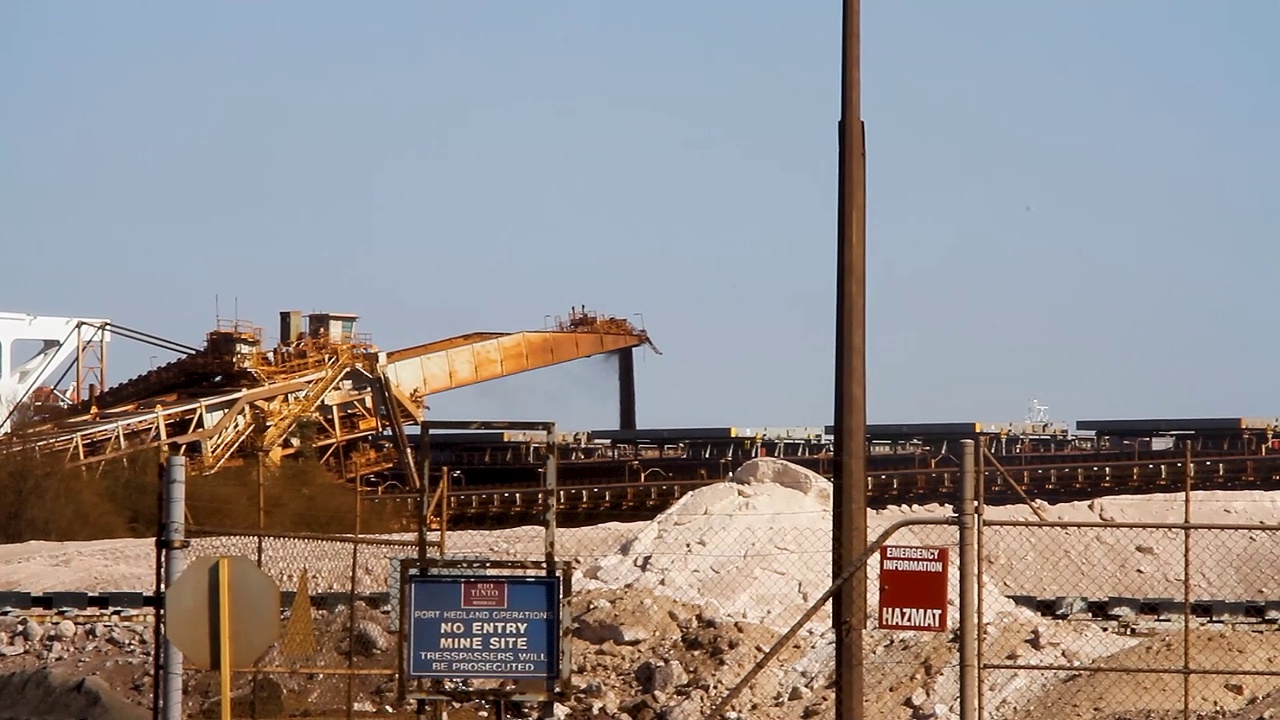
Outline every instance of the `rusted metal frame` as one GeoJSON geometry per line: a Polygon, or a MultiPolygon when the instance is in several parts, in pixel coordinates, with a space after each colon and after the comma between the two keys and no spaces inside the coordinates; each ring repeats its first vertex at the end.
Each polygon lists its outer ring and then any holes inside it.
{"type": "Polygon", "coordinates": [[[1218,676],[1231,676],[1235,675],[1259,677],[1280,677],[1280,669],[1266,670],[1187,668],[1180,667],[1122,666],[1042,664],[986,663],[983,668],[994,670],[1025,670],[1070,672],[1075,674],[1086,673],[1110,673],[1160,675],[1174,675],[1193,676],[1197,675],[1218,676]]]}
{"type": "Polygon", "coordinates": [[[980,577],[977,573],[979,564],[978,551],[979,522],[981,515],[978,509],[976,493],[977,479],[974,440],[965,439],[961,441],[961,461],[962,473],[955,511],[959,528],[959,614],[958,653],[960,664],[960,720],[978,720],[978,700],[981,693],[979,684],[981,607],[979,599],[980,577]]]}
{"type": "Polygon", "coordinates": [[[191,434],[195,432],[197,428],[202,426],[202,424],[206,417],[207,413],[205,403],[202,399],[198,405],[195,413],[193,414],[190,425],[186,434],[191,434]]]}
{"type": "Polygon", "coordinates": [[[1037,507],[1035,506],[1019,485],[1003,467],[991,452],[984,445],[983,450],[984,455],[988,458],[996,469],[1003,477],[1006,482],[1011,486],[1024,502],[1041,521],[1047,520],[1047,516],[1037,507]]]}
{"type": "Polygon", "coordinates": [[[162,408],[157,407],[155,411],[156,417],[156,423],[157,435],[153,439],[162,443],[167,441],[168,437],[168,428],[164,417],[162,408]]]}
{"type": "Polygon", "coordinates": [[[441,504],[439,512],[439,519],[440,525],[438,543],[439,555],[444,556],[447,550],[448,517],[451,509],[449,506],[449,490],[451,478],[449,467],[442,467],[441,491],[441,504]]]}
{"type": "Polygon", "coordinates": [[[859,554],[833,582],[788,629],[728,692],[715,707],[709,717],[721,717],[728,707],[741,693],[791,642],[794,638],[857,571],[864,566],[894,534],[903,528],[911,526],[940,525],[958,526],[958,518],[954,516],[942,517],[906,518],[894,523],[887,528],[859,554]]]}
{"type": "MultiPolygon", "coordinates": [[[[194,442],[215,443],[218,434],[224,432],[228,426],[252,402],[293,390],[276,386],[243,392],[230,394],[222,400],[227,401],[238,395],[234,404],[225,411],[223,417],[211,428],[199,430],[200,422],[208,416],[208,398],[193,406],[186,404],[163,409],[159,414],[148,413],[140,417],[119,420],[106,427],[87,428],[76,433],[73,442],[79,445],[80,464],[105,461],[165,443],[185,445],[194,442]],[[164,422],[163,417],[184,415],[194,410],[189,432],[183,435],[158,440],[154,439],[132,447],[125,447],[123,438],[125,427],[133,426],[139,429],[150,428],[153,422],[164,422]],[[86,436],[105,432],[111,433],[105,437],[108,441],[105,453],[100,447],[92,455],[86,454],[85,443],[86,436]],[[109,452],[118,436],[121,440],[122,450],[118,452],[109,452]]],[[[204,454],[208,454],[211,450],[205,447],[204,454]]]]}
{"type": "Polygon", "coordinates": [[[384,410],[388,416],[386,420],[392,432],[394,442],[399,453],[400,463],[413,488],[426,488],[427,478],[418,474],[418,468],[415,463],[413,450],[410,446],[401,419],[397,413],[397,406],[390,390],[390,382],[384,375],[378,384],[379,391],[375,395],[376,400],[383,405],[384,410]]]}
{"type": "MultiPolygon", "coordinates": [[[[559,453],[557,447],[556,426],[552,422],[546,430],[548,439],[544,477],[545,508],[544,555],[547,576],[552,578],[563,577],[562,583],[569,583],[572,573],[566,570],[562,576],[557,558],[556,538],[558,519],[558,471],[559,453]]],[[[545,688],[548,697],[541,707],[543,718],[555,718],[553,698],[561,691],[567,691],[570,686],[570,673],[572,629],[568,612],[557,612],[560,620],[559,659],[560,672],[558,678],[548,678],[545,688]]],[[[562,586],[560,601],[563,609],[566,588],[562,586]]]]}
{"type": "Polygon", "coordinates": [[[114,453],[101,455],[96,454],[86,455],[82,452],[79,459],[67,462],[69,467],[87,467],[92,465],[101,464],[117,459],[124,458],[154,447],[174,446],[175,450],[174,454],[183,454],[182,450],[191,440],[182,441],[171,439],[166,442],[155,442],[127,448],[114,453]]]}
{"type": "Polygon", "coordinates": [[[106,450],[108,454],[113,450],[117,438],[121,435],[119,422],[111,428],[111,432],[105,437],[106,443],[106,450]]]}
{"type": "Polygon", "coordinates": [[[296,667],[268,666],[256,668],[239,668],[232,671],[238,673],[250,673],[255,672],[265,674],[358,676],[393,676],[397,674],[397,669],[379,668],[353,668],[331,667],[296,667]]]}
{"type": "Polygon", "coordinates": [[[554,434],[555,424],[550,422],[534,421],[498,421],[476,420],[431,420],[431,429],[454,430],[481,430],[540,431],[554,434]]]}
{"type": "MultiPolygon", "coordinates": [[[[348,630],[348,672],[346,690],[347,720],[354,719],[354,689],[355,651],[354,645],[356,632],[356,599],[358,592],[360,543],[356,542],[351,545],[350,583],[350,594],[351,600],[348,630]]],[[[354,539],[359,540],[361,536],[361,515],[362,491],[359,478],[356,478],[354,489],[354,539]]],[[[339,462],[342,467],[342,474],[345,475],[345,464],[343,454],[339,451],[339,462]]]]}
{"type": "MultiPolygon", "coordinates": [[[[1018,470],[1024,472],[1041,472],[1055,470],[1075,470],[1095,468],[1110,468],[1114,470],[1128,470],[1134,467],[1159,466],[1168,466],[1181,467],[1186,460],[1181,456],[1137,460],[1092,460],[1067,463],[1031,463],[1017,466],[1018,470]]],[[[1220,465],[1232,465],[1262,462],[1269,465],[1273,459],[1280,464],[1280,456],[1262,458],[1258,456],[1234,455],[1230,456],[1192,458],[1191,462],[1195,464],[1220,465]]],[[[958,467],[942,467],[940,468],[913,468],[869,471],[869,475],[873,477],[899,475],[911,475],[924,473],[951,474],[958,472],[958,467]]],[[[987,457],[992,456],[988,450],[987,457]]]]}
{"type": "Polygon", "coordinates": [[[322,430],[327,432],[336,439],[340,436],[341,432],[337,412],[337,406],[331,405],[329,407],[331,418],[322,413],[316,413],[315,416],[317,423],[322,430]]]}
{"type": "MultiPolygon", "coordinates": [[[[1183,580],[1183,651],[1182,656],[1183,670],[1190,670],[1191,666],[1190,650],[1192,610],[1192,590],[1191,569],[1192,531],[1188,529],[1183,532],[1184,547],[1183,580]]],[[[1191,461],[1191,445],[1184,442],[1185,461],[1184,474],[1184,523],[1190,526],[1192,519],[1192,491],[1194,471],[1194,465],[1191,461]]],[[[1183,720],[1191,720],[1191,701],[1190,674],[1183,674],[1183,720]]]]}
{"type": "MultiPolygon", "coordinates": [[[[429,507],[429,492],[431,460],[430,430],[431,425],[424,407],[419,425],[420,432],[419,445],[421,468],[421,483],[416,492],[418,503],[417,562],[420,567],[428,561],[428,554],[431,544],[428,536],[430,520],[429,507]]],[[[402,602],[407,602],[403,591],[406,585],[402,584],[402,602]]],[[[442,557],[444,553],[442,545],[436,545],[442,557]]],[[[402,579],[408,576],[402,575],[402,579]]]]}
{"type": "MultiPolygon", "coordinates": [[[[444,472],[442,482],[431,495],[430,501],[424,513],[424,517],[430,518],[438,507],[443,507],[443,499],[448,490],[447,476],[447,472],[444,472]]],[[[390,498],[396,496],[386,496],[390,498]]],[[[417,497],[415,495],[410,497],[417,497]]]]}
{"type": "MultiPolygon", "coordinates": [[[[127,454],[131,453],[140,448],[125,449],[118,453],[110,454],[100,459],[95,455],[90,455],[82,434],[77,434],[68,447],[67,462],[70,466],[77,466],[100,460],[112,459],[127,454]],[[78,458],[75,462],[71,460],[72,453],[78,458]]],[[[116,436],[113,428],[113,433],[104,437],[110,447],[116,436]]],[[[43,444],[32,446],[36,452],[40,452],[43,444]]]]}
{"type": "MultiPolygon", "coordinates": [[[[84,365],[84,346],[82,334],[82,323],[77,323],[74,330],[76,338],[76,354],[75,365],[77,377],[74,398],[76,405],[86,398],[82,386],[85,375],[83,371],[84,365]]],[[[65,343],[68,339],[64,339],[60,345],[65,343]]]]}
{"type": "Polygon", "coordinates": [[[282,441],[302,417],[312,413],[323,401],[325,396],[342,381],[353,368],[353,363],[346,353],[341,353],[326,364],[321,375],[311,380],[305,392],[296,400],[291,402],[282,415],[272,423],[263,438],[263,447],[268,449],[282,441]]]}
{"type": "Polygon", "coordinates": [[[1134,521],[1074,521],[994,519],[986,519],[983,524],[988,527],[1067,528],[1086,528],[1176,530],[1243,531],[1280,532],[1280,525],[1229,523],[1138,522],[1134,521]]]}
{"type": "MultiPolygon", "coordinates": [[[[981,442],[982,451],[977,453],[975,458],[976,522],[977,527],[976,540],[976,576],[980,580],[986,577],[986,563],[984,546],[985,502],[985,491],[986,481],[985,458],[988,450],[987,443],[981,442]]],[[[976,717],[984,718],[985,694],[980,689],[986,686],[982,660],[985,656],[986,648],[986,632],[979,631],[977,639],[977,653],[976,682],[979,689],[976,699],[976,717]]],[[[976,616],[980,624],[985,617],[985,592],[980,588],[976,595],[976,616]]]]}
{"type": "Polygon", "coordinates": [[[204,470],[205,473],[215,472],[219,469],[230,459],[242,443],[252,434],[256,427],[256,422],[246,414],[244,423],[237,432],[233,434],[231,440],[226,446],[217,448],[217,452],[213,454],[215,461],[211,466],[207,466],[204,470]]]}
{"type": "Polygon", "coordinates": [[[324,447],[329,446],[376,435],[380,432],[376,429],[366,430],[343,434],[336,436],[325,437],[316,439],[313,444],[316,447],[324,447]]]}
{"type": "Polygon", "coordinates": [[[267,539],[292,540],[302,540],[378,546],[411,547],[416,545],[416,541],[374,536],[355,536],[348,534],[335,534],[273,531],[259,534],[255,532],[238,529],[227,529],[208,526],[188,526],[188,537],[211,538],[225,537],[232,538],[256,538],[260,536],[267,539]]]}

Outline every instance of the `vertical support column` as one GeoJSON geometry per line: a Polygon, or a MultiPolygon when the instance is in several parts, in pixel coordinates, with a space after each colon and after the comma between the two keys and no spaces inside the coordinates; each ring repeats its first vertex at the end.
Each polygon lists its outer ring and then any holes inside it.
{"type": "Polygon", "coordinates": [[[76,356],[76,383],[74,392],[72,396],[72,401],[78,404],[84,399],[85,395],[84,385],[87,379],[87,375],[84,364],[84,341],[82,333],[83,323],[77,323],[75,332],[77,345],[76,356]]]}
{"type": "Polygon", "coordinates": [[[979,689],[977,681],[978,659],[978,630],[980,622],[978,614],[977,537],[978,532],[975,497],[976,478],[974,440],[966,439],[961,441],[962,450],[959,495],[957,510],[959,525],[959,564],[960,586],[959,611],[960,701],[960,720],[977,720],[977,708],[979,689]]]}
{"type": "Polygon", "coordinates": [[[556,435],[556,426],[553,422],[547,429],[548,437],[546,445],[547,456],[544,473],[544,492],[546,496],[545,530],[544,537],[544,552],[548,574],[555,574],[554,565],[556,558],[556,536],[558,512],[558,447],[556,435]]]}
{"type": "Polygon", "coordinates": [[[107,378],[107,363],[106,326],[102,325],[98,330],[99,375],[98,379],[100,384],[103,389],[110,387],[107,378]]]}
{"type": "Polygon", "coordinates": [[[975,452],[976,458],[975,486],[976,500],[976,573],[977,592],[976,611],[978,619],[976,672],[974,683],[978,689],[975,711],[977,717],[984,717],[984,694],[982,690],[984,683],[983,667],[986,650],[984,629],[985,617],[985,595],[983,590],[985,574],[985,553],[984,548],[985,528],[984,524],[985,510],[985,458],[988,451],[985,439],[978,435],[979,449],[975,452]]]}
{"type": "Polygon", "coordinates": [[[617,351],[618,360],[619,406],[619,430],[636,430],[637,424],[634,348],[628,348],[617,351]]]}
{"type": "MultiPolygon", "coordinates": [[[[362,502],[361,479],[357,475],[354,485],[354,523],[353,534],[356,541],[352,543],[349,582],[349,604],[348,647],[352,649],[348,654],[348,674],[346,680],[346,720],[354,720],[355,668],[356,604],[358,595],[360,539],[362,531],[362,502]]],[[[339,462],[344,471],[341,476],[345,477],[345,460],[339,445],[339,462]]]]}
{"type": "MultiPolygon", "coordinates": [[[[545,530],[544,537],[544,552],[547,576],[553,577],[557,575],[556,560],[556,533],[558,522],[558,447],[555,423],[550,423],[547,427],[547,440],[546,447],[547,455],[544,473],[544,491],[546,498],[545,530]]],[[[552,699],[541,703],[540,718],[551,719],[555,717],[555,703],[552,699]]],[[[545,685],[549,695],[556,689],[557,678],[550,678],[545,685]]],[[[563,642],[564,634],[563,630],[566,619],[561,612],[561,637],[563,642]]],[[[556,649],[563,660],[563,647],[556,649]]]]}
{"type": "MultiPolygon", "coordinates": [[[[428,538],[429,518],[427,514],[430,506],[430,475],[431,453],[429,423],[424,409],[420,425],[419,452],[421,460],[421,475],[419,483],[419,515],[418,560],[420,564],[426,562],[428,551],[428,538]]],[[[442,502],[448,499],[442,498],[442,502]]]]}
{"type": "MultiPolygon", "coordinates": [[[[177,454],[168,456],[166,463],[165,541],[166,545],[165,572],[165,587],[167,591],[186,567],[185,544],[185,492],[186,458],[177,454]]],[[[167,637],[167,611],[164,620],[166,624],[163,681],[164,687],[163,713],[164,720],[181,720],[183,716],[183,661],[182,654],[167,637]]]]}
{"type": "MultiPolygon", "coordinates": [[[[256,565],[262,569],[265,547],[265,491],[264,456],[262,452],[255,453],[256,465],[255,472],[257,491],[257,527],[256,550],[256,565]]],[[[251,717],[258,718],[258,701],[261,685],[261,676],[255,664],[252,680],[250,703],[251,717]]],[[[345,477],[344,471],[340,477],[345,477]]]]}
{"type": "Polygon", "coordinates": [[[218,595],[218,644],[220,695],[220,720],[232,720],[232,678],[230,612],[229,557],[219,557],[217,563],[218,595]]]}
{"type": "MultiPolygon", "coordinates": [[[[257,507],[257,533],[256,564],[261,568],[263,564],[265,524],[265,486],[263,453],[259,452],[255,455],[256,463],[257,507]]],[[[257,696],[256,691],[254,695],[255,701],[257,696]]]]}
{"type": "Polygon", "coordinates": [[[156,528],[154,594],[158,600],[152,631],[154,652],[152,663],[152,720],[162,720],[163,678],[165,652],[164,617],[164,572],[167,544],[167,476],[166,451],[162,448],[156,470],[156,494],[157,524],[156,528]]]}
{"type": "Polygon", "coordinates": [[[1192,496],[1194,469],[1191,444],[1189,439],[1184,439],[1184,515],[1183,522],[1187,526],[1184,530],[1183,595],[1183,617],[1182,690],[1183,716],[1184,720],[1191,720],[1191,675],[1189,671],[1191,666],[1191,627],[1193,620],[1191,601],[1192,585],[1191,575],[1192,571],[1192,533],[1190,526],[1192,519],[1192,496]]]}
{"type": "MultiPolygon", "coordinates": [[[[837,224],[835,433],[836,477],[833,486],[833,578],[842,576],[867,547],[865,344],[865,139],[860,110],[860,0],[843,0],[842,27],[841,111],[839,124],[837,224]]],[[[835,716],[843,720],[861,720],[865,717],[863,636],[867,620],[867,578],[865,566],[859,566],[835,596],[833,617],[836,657],[835,716]]]]}
{"type": "MultiPolygon", "coordinates": [[[[429,544],[428,538],[429,528],[428,510],[431,498],[430,478],[431,460],[430,431],[425,407],[420,426],[419,450],[421,465],[421,472],[418,483],[419,494],[418,551],[419,573],[425,565],[427,559],[429,544]]],[[[447,720],[447,712],[442,701],[428,701],[419,699],[416,703],[416,716],[421,720],[447,720]]],[[[406,459],[406,466],[411,468],[412,459],[406,459]]],[[[447,503],[447,496],[441,496],[441,503],[447,503]]]]}

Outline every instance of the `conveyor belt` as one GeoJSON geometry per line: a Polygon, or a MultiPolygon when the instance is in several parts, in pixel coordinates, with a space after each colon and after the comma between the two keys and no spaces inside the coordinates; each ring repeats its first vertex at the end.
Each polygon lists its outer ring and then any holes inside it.
{"type": "MultiPolygon", "coordinates": [[[[1007,468],[1008,472],[1030,497],[1048,502],[1082,501],[1108,495],[1180,492],[1186,487],[1186,462],[1180,458],[1178,459],[1050,464],[1007,468]]],[[[593,482],[586,467],[562,465],[557,497],[562,525],[576,526],[651,518],[688,492],[721,481],[733,470],[726,464],[722,475],[696,479],[669,479],[660,473],[648,474],[644,481],[615,482],[593,482]],[[571,466],[576,472],[566,473],[571,466]]],[[[522,486],[460,488],[449,493],[450,528],[511,527],[539,522],[543,508],[543,491],[534,481],[522,486]]],[[[903,504],[951,503],[956,495],[958,468],[879,471],[868,477],[868,498],[873,509],[903,504]]],[[[1198,459],[1193,462],[1193,488],[1197,490],[1280,490],[1280,455],[1198,459]]],[[[986,468],[984,494],[987,503],[998,505],[1022,502],[1017,495],[992,467],[986,468]]],[[[822,462],[797,458],[798,465],[821,466],[822,462]]]]}

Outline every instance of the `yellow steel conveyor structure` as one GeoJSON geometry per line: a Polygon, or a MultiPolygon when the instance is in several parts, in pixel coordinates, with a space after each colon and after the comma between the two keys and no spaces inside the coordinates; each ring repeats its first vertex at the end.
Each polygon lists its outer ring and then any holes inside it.
{"type": "Polygon", "coordinates": [[[627,353],[644,345],[656,350],[645,331],[625,320],[576,310],[549,328],[511,333],[474,333],[384,353],[354,331],[355,316],[326,313],[309,314],[304,332],[300,312],[281,312],[281,342],[275,349],[263,349],[260,328],[224,322],[207,336],[204,349],[103,392],[111,407],[79,406],[68,415],[11,435],[7,449],[27,449],[52,454],[73,465],[92,465],[159,445],[187,456],[193,473],[211,472],[240,457],[262,454],[275,460],[307,447],[346,479],[383,471],[401,462],[407,448],[387,447],[403,434],[403,425],[422,423],[426,397],[449,390],[607,353],[627,353]]]}
{"type": "Polygon", "coordinates": [[[592,356],[651,344],[644,331],[634,328],[628,321],[574,313],[568,322],[559,323],[556,330],[527,331],[508,334],[474,333],[387,353],[379,368],[396,398],[415,420],[421,420],[421,409],[426,396],[469,385],[592,356]]]}

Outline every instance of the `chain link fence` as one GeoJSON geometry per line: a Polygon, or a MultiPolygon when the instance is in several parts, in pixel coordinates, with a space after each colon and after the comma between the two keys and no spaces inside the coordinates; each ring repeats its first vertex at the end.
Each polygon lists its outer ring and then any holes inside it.
{"type": "MultiPolygon", "coordinates": [[[[981,562],[988,582],[1001,590],[996,623],[989,625],[983,639],[984,716],[995,719],[1042,715],[1080,720],[1107,717],[1137,718],[1224,717],[1243,711],[1250,718],[1267,716],[1260,703],[1280,705],[1280,550],[1280,525],[1265,523],[1216,524],[1112,520],[988,520],[985,524],[981,562]]],[[[1130,501],[1131,516],[1160,516],[1160,500],[1130,501]]]]}
{"type": "MultiPolygon", "coordinates": [[[[276,582],[281,592],[282,620],[280,636],[251,668],[235,668],[232,686],[232,716],[239,718],[353,717],[402,714],[406,708],[396,701],[396,644],[389,619],[391,590],[399,584],[392,577],[393,559],[418,553],[415,535],[385,533],[412,517],[407,506],[388,507],[374,495],[358,493],[306,468],[285,465],[278,468],[252,467],[198,478],[188,491],[188,562],[198,557],[241,556],[249,558],[276,582]]],[[[186,666],[184,710],[189,717],[218,717],[220,698],[217,672],[186,666]]]]}
{"type": "MultiPolygon", "coordinates": [[[[1280,700],[1280,524],[1258,509],[1271,501],[1259,495],[1198,495],[1190,515],[1202,522],[1184,526],[1182,498],[1151,496],[1052,506],[1035,503],[1044,521],[1024,506],[985,508],[979,547],[981,717],[997,720],[1024,716],[1084,720],[1162,720],[1193,716],[1253,720],[1280,700]]],[[[818,603],[832,582],[830,487],[790,468],[765,481],[748,474],[689,493],[654,520],[558,529],[557,553],[572,566],[573,696],[562,699],[562,717],[702,719],[793,624],[818,603]]],[[[192,505],[192,556],[234,554],[252,558],[281,585],[285,610],[282,637],[253,667],[236,672],[234,715],[247,718],[413,716],[414,706],[396,701],[398,624],[396,586],[399,560],[417,556],[417,534],[400,532],[388,518],[405,516],[406,506],[380,516],[376,497],[332,506],[312,498],[271,518],[275,501],[267,490],[262,517],[249,513],[253,527],[229,532],[200,521],[225,511],[192,505]],[[307,534],[296,527],[319,525],[331,531],[307,534]]],[[[879,557],[868,562],[868,623],[863,636],[867,716],[905,720],[946,720],[959,714],[959,533],[954,525],[903,527],[889,544],[949,548],[947,628],[943,633],[878,628],[879,557]]],[[[829,602],[825,602],[730,706],[739,718],[834,718],[835,643],[829,602]]],[[[448,532],[446,559],[461,560],[543,561],[544,527],[448,532]]],[[[873,511],[868,522],[872,538],[899,519],[953,516],[952,507],[938,505],[873,511]]],[[[187,709],[195,717],[216,708],[216,675],[190,670],[187,709]]],[[[454,704],[451,717],[480,717],[492,707],[454,704]]],[[[505,707],[508,717],[533,716],[536,705],[505,707]]]]}
{"type": "MultiPolygon", "coordinates": [[[[572,564],[573,697],[562,700],[573,717],[706,717],[709,708],[831,583],[829,496],[820,485],[808,491],[776,485],[727,482],[692,493],[653,521],[558,529],[557,555],[572,564]]],[[[229,532],[201,525],[199,505],[193,507],[191,557],[231,554],[253,558],[281,586],[285,610],[282,637],[254,666],[237,672],[233,688],[235,716],[258,718],[412,715],[413,705],[395,702],[397,625],[393,579],[399,559],[417,557],[415,534],[308,534],[270,529],[229,532]]],[[[753,717],[791,717],[801,712],[829,714],[834,641],[828,607],[824,607],[775,667],[760,677],[739,704],[753,717]]],[[[528,561],[544,560],[544,528],[527,527],[501,530],[448,531],[445,558],[528,561]]],[[[216,673],[189,671],[188,710],[197,714],[216,707],[216,673]]],[[[897,644],[874,645],[876,667],[884,669],[886,688],[899,682],[892,678],[913,672],[897,644]]],[[[534,712],[533,705],[506,709],[515,716],[534,712]]],[[[486,710],[477,703],[454,707],[455,712],[486,710]]],[[[261,525],[271,528],[269,505],[261,525]]]]}
{"type": "MultiPolygon", "coordinates": [[[[192,538],[190,557],[236,555],[252,558],[280,586],[283,621],[280,637],[252,668],[238,669],[233,684],[233,712],[236,717],[257,718],[318,717],[352,717],[372,713],[392,714],[405,710],[395,701],[397,667],[394,638],[390,632],[390,596],[392,559],[415,553],[416,540],[353,536],[325,538],[283,535],[223,535],[192,538]]],[[[207,712],[217,704],[216,678],[210,673],[189,670],[188,709],[207,712]]]]}

